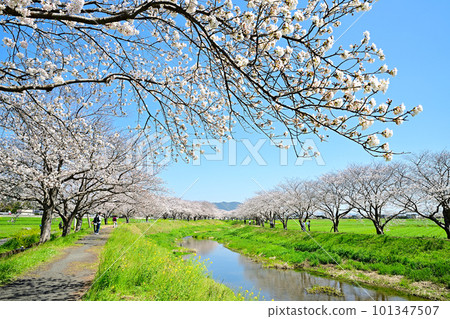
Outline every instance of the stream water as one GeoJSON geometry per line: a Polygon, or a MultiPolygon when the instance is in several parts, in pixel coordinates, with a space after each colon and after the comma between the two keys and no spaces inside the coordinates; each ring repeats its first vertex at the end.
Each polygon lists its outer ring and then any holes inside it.
{"type": "MultiPolygon", "coordinates": [[[[237,293],[242,293],[247,290],[259,296],[259,300],[269,300],[288,301],[292,300],[307,301],[316,301],[349,300],[355,301],[366,300],[388,301],[409,300],[421,300],[412,296],[401,296],[390,290],[361,287],[356,284],[313,275],[307,272],[301,271],[264,268],[261,263],[253,261],[247,257],[232,251],[215,241],[209,240],[198,240],[191,237],[185,237],[180,246],[195,250],[201,257],[215,281],[225,284],[237,293]],[[307,294],[306,289],[315,285],[333,287],[343,292],[344,297],[329,296],[325,294],[307,294]]],[[[193,258],[188,254],[185,258],[193,258]]]]}

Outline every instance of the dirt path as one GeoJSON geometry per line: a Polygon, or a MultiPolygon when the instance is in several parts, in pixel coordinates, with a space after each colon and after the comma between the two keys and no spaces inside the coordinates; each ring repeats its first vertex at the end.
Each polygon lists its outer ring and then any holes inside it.
{"type": "Polygon", "coordinates": [[[100,231],[100,235],[91,234],[81,239],[77,242],[77,246],[73,246],[65,249],[62,255],[55,260],[38,268],[7,285],[0,287],[0,300],[78,300],[89,287],[96,273],[98,262],[98,257],[112,230],[111,226],[103,226],[100,231]]]}

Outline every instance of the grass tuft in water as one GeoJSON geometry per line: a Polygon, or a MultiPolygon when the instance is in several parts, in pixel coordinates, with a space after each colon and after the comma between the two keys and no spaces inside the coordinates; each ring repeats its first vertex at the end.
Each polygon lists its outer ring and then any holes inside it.
{"type": "Polygon", "coordinates": [[[314,286],[310,288],[307,288],[306,290],[308,294],[325,294],[331,296],[343,297],[344,295],[344,293],[340,290],[337,289],[333,287],[327,286],[314,286]]]}

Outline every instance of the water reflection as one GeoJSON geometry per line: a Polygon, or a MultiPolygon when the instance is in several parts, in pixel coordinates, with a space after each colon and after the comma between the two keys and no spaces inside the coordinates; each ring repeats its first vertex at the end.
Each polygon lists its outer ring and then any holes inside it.
{"type": "Polygon", "coordinates": [[[325,301],[330,301],[349,300],[356,301],[371,300],[386,301],[411,300],[414,298],[396,296],[381,290],[369,289],[360,287],[344,282],[312,275],[306,272],[302,272],[291,270],[284,270],[269,268],[265,268],[259,263],[255,262],[244,256],[230,250],[215,241],[207,240],[197,240],[191,237],[187,237],[182,241],[182,246],[191,249],[195,249],[202,258],[202,260],[209,259],[206,264],[214,280],[225,284],[237,292],[248,290],[261,295],[266,300],[293,300],[312,301],[316,300],[325,301]],[[305,289],[315,285],[326,286],[330,286],[342,291],[344,293],[344,297],[329,296],[325,294],[308,294],[305,289]]]}

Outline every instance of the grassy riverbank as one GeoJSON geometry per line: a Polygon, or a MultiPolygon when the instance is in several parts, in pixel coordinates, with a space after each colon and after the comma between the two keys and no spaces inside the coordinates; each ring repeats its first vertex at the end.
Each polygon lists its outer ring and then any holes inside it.
{"type": "Polygon", "coordinates": [[[187,252],[176,244],[184,237],[191,235],[195,237],[213,239],[223,243],[230,248],[273,267],[300,269],[353,282],[357,281],[368,285],[390,288],[409,294],[431,299],[450,300],[450,241],[444,239],[384,236],[364,234],[317,232],[306,233],[295,230],[272,229],[244,225],[240,222],[206,221],[189,222],[185,221],[160,220],[155,223],[139,223],[121,226],[113,233],[104,250],[96,281],[86,296],[87,300],[242,300],[243,296],[235,296],[228,288],[213,281],[205,275],[205,265],[199,262],[183,261],[181,256],[187,252]]]}
{"type": "Polygon", "coordinates": [[[85,296],[84,300],[187,300],[240,300],[242,296],[237,296],[225,285],[216,282],[207,276],[206,265],[196,260],[183,260],[182,255],[186,251],[176,245],[176,240],[201,229],[215,229],[220,222],[197,222],[159,221],[156,223],[123,225],[114,231],[108,241],[102,254],[100,266],[92,287],[85,296]]]}
{"type": "Polygon", "coordinates": [[[59,237],[51,240],[41,245],[29,249],[25,251],[12,256],[6,257],[0,259],[0,285],[3,285],[13,280],[18,276],[44,263],[49,261],[60,254],[60,252],[65,248],[74,245],[78,239],[86,235],[90,231],[86,230],[83,230],[77,233],[71,234],[65,237],[59,237]]]}
{"type": "Polygon", "coordinates": [[[295,230],[270,229],[239,224],[233,225],[229,224],[219,230],[210,230],[194,235],[199,238],[210,238],[226,244],[229,248],[264,262],[269,266],[285,268],[305,269],[317,273],[378,286],[388,287],[414,295],[441,300],[450,300],[450,241],[444,239],[399,237],[361,234],[340,234],[313,232],[309,234],[295,230]]]}

